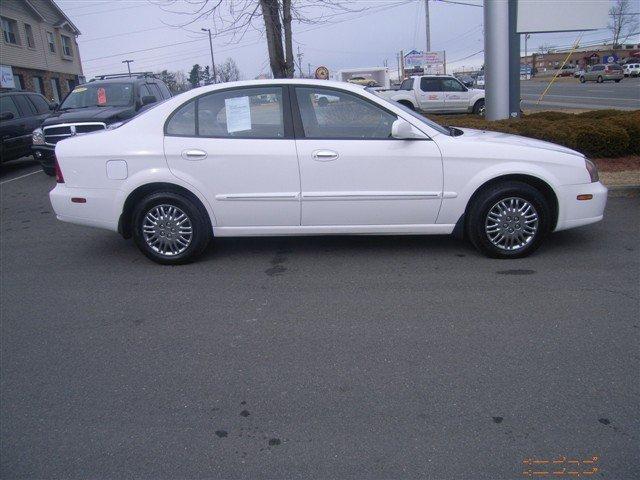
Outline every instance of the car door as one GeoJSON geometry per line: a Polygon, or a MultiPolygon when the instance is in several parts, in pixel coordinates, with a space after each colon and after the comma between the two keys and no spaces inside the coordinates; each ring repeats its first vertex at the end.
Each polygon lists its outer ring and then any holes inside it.
{"type": "Polygon", "coordinates": [[[296,86],[293,97],[296,131],[296,143],[300,165],[302,197],[302,226],[389,226],[427,224],[435,223],[441,200],[443,176],[440,151],[432,140],[399,140],[391,137],[391,125],[398,117],[373,101],[356,94],[335,89],[313,86],[296,86]]]}
{"type": "Polygon", "coordinates": [[[191,100],[176,110],[167,122],[165,129],[164,148],[169,167],[176,176],[200,189],[212,206],[218,227],[300,226],[300,185],[299,170],[287,91],[285,86],[270,86],[261,87],[243,87],[211,92],[191,100]]]}
{"type": "Polygon", "coordinates": [[[445,110],[449,112],[466,112],[469,107],[469,93],[467,88],[455,78],[442,78],[438,80],[441,82],[444,98],[445,110]]]}
{"type": "Polygon", "coordinates": [[[13,95],[4,95],[0,97],[0,114],[9,116],[10,113],[11,117],[0,121],[0,139],[2,143],[2,159],[4,161],[17,158],[29,154],[29,148],[31,136],[31,131],[28,131],[26,120],[18,106],[16,99],[20,94],[13,95]]]}
{"type": "Polygon", "coordinates": [[[422,110],[431,112],[444,110],[445,100],[440,79],[433,77],[421,77],[419,87],[417,91],[419,105],[422,110]]]}

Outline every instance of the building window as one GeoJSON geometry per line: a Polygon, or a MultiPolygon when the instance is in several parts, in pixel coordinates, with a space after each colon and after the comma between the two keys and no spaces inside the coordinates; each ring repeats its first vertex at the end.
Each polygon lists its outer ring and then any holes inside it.
{"type": "Polygon", "coordinates": [[[16,45],[20,45],[18,30],[16,21],[12,19],[1,17],[1,23],[5,42],[16,45]]]}
{"type": "Polygon", "coordinates": [[[35,92],[43,95],[45,94],[44,87],[44,82],[42,77],[34,76],[33,78],[34,90],[35,92]]]}
{"type": "Polygon", "coordinates": [[[35,44],[32,27],[30,24],[25,23],[24,28],[25,26],[25,30],[27,45],[30,48],[35,48],[35,44]]]}
{"type": "Polygon", "coordinates": [[[52,32],[46,32],[47,37],[47,41],[49,50],[52,54],[56,52],[55,43],[55,38],[52,32]]]}
{"type": "Polygon", "coordinates": [[[51,78],[50,81],[52,89],[53,96],[53,100],[59,104],[61,96],[60,85],[58,78],[51,78]]]}
{"type": "Polygon", "coordinates": [[[66,56],[71,57],[73,56],[73,51],[70,37],[63,35],[61,35],[62,43],[63,54],[66,56]]]}
{"type": "Polygon", "coordinates": [[[24,80],[22,75],[20,74],[14,74],[13,77],[14,77],[14,81],[15,89],[18,90],[23,90],[24,88],[24,80]]]}

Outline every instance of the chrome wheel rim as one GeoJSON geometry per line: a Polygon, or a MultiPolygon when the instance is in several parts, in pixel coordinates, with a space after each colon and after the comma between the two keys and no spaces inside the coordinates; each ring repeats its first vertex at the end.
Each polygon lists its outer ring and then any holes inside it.
{"type": "Polygon", "coordinates": [[[509,197],[498,202],[490,209],[487,215],[485,223],[485,231],[488,238],[493,245],[503,250],[512,251],[521,249],[532,242],[538,230],[539,224],[538,213],[532,204],[523,198],[517,197],[509,197]]]}
{"type": "Polygon", "coordinates": [[[193,229],[191,221],[187,215],[179,208],[175,206],[166,204],[162,204],[154,207],[146,213],[143,222],[142,228],[145,241],[149,247],[155,252],[164,256],[175,256],[184,252],[189,246],[192,240],[193,234],[193,229]]]}

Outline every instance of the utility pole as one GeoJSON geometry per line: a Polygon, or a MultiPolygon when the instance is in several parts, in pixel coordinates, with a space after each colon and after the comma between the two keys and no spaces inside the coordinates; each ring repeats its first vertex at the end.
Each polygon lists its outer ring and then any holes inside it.
{"type": "Polygon", "coordinates": [[[308,63],[308,78],[311,78],[311,65],[312,64],[308,63]]]}
{"type": "MultiPolygon", "coordinates": [[[[528,33],[526,34],[525,35],[524,41],[525,55],[525,78],[526,78],[528,67],[529,64],[527,56],[528,56],[527,47],[527,42],[530,37],[530,34],[528,33]]],[[[532,69],[531,67],[531,71],[532,73],[532,69]]]]}
{"type": "Polygon", "coordinates": [[[302,63],[301,63],[303,55],[300,51],[300,45],[298,45],[297,49],[298,65],[300,73],[300,78],[303,78],[302,63]]]}
{"type": "Polygon", "coordinates": [[[429,0],[425,0],[425,16],[426,38],[426,52],[431,52],[430,29],[429,6],[429,0]]]}
{"type": "Polygon", "coordinates": [[[131,77],[131,74],[130,63],[132,63],[135,61],[133,60],[123,60],[122,63],[126,63],[127,65],[127,66],[129,77],[131,77]]]}
{"type": "Polygon", "coordinates": [[[217,83],[216,66],[215,66],[213,49],[212,42],[212,37],[211,30],[207,28],[201,28],[202,31],[204,31],[208,32],[210,46],[211,60],[212,65],[213,83],[217,83]]]}

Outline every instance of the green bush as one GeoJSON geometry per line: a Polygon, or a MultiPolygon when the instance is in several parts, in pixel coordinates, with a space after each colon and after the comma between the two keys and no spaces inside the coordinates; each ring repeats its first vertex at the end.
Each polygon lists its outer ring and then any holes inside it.
{"type": "Polygon", "coordinates": [[[640,154],[640,111],[599,110],[575,114],[559,112],[539,112],[525,115],[521,118],[495,121],[489,121],[475,115],[447,115],[443,116],[429,115],[434,121],[444,125],[517,134],[527,137],[548,141],[574,149],[592,157],[615,157],[640,154]]]}

